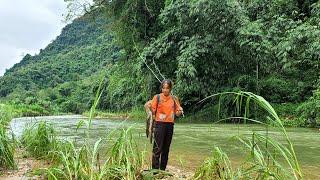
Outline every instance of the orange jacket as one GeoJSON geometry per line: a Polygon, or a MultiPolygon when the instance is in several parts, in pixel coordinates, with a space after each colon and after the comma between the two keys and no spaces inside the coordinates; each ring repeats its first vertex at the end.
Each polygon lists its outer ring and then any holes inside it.
{"type": "Polygon", "coordinates": [[[155,120],[161,122],[165,122],[174,123],[174,119],[175,115],[179,110],[181,107],[179,102],[177,98],[176,97],[174,101],[174,97],[170,95],[169,96],[165,96],[162,92],[160,95],[160,102],[158,102],[158,98],[156,94],[153,98],[151,104],[153,115],[154,113],[156,117],[155,120]]]}

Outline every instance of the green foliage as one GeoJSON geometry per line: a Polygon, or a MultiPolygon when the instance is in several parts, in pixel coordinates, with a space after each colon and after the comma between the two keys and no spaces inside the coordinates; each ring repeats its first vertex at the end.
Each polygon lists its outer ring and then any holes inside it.
{"type": "Polygon", "coordinates": [[[56,164],[51,167],[42,169],[46,175],[48,179],[90,179],[90,177],[95,177],[98,175],[93,171],[95,167],[97,161],[97,156],[99,156],[97,151],[100,145],[101,139],[95,143],[94,149],[89,148],[88,146],[83,146],[80,148],[76,148],[74,144],[70,141],[66,142],[60,142],[61,149],[53,152],[58,160],[56,164]]]}
{"type": "Polygon", "coordinates": [[[274,103],[296,102],[300,102],[308,95],[304,95],[305,91],[305,86],[306,86],[304,82],[298,81],[291,79],[290,80],[281,78],[282,77],[274,77],[270,76],[272,77],[267,77],[267,78],[260,81],[259,81],[261,89],[260,92],[262,95],[263,93],[266,98],[266,99],[274,103]]]}
{"type": "Polygon", "coordinates": [[[105,108],[115,109],[118,110],[129,109],[134,106],[142,104],[146,101],[148,97],[147,94],[147,90],[148,86],[146,86],[148,79],[144,76],[144,72],[137,68],[137,65],[129,63],[119,63],[114,65],[114,66],[110,68],[110,73],[108,76],[108,83],[106,89],[107,93],[106,97],[102,99],[101,103],[104,104],[105,108]]]}
{"type": "Polygon", "coordinates": [[[55,111],[50,109],[51,110],[42,107],[42,106],[35,104],[30,105],[22,104],[11,104],[13,105],[9,105],[13,108],[13,112],[19,117],[24,116],[40,116],[52,114],[55,114],[55,111]]]}
{"type": "Polygon", "coordinates": [[[130,110],[132,111],[129,111],[128,115],[131,121],[132,120],[141,120],[139,121],[143,120],[144,121],[146,117],[146,113],[143,106],[135,106],[130,110]]]}
{"type": "Polygon", "coordinates": [[[299,51],[294,51],[298,56],[290,56],[292,62],[290,66],[280,52],[289,50],[285,45],[288,38],[302,36],[311,43],[319,40],[310,34],[316,31],[314,26],[308,23],[309,18],[304,22],[296,19],[301,14],[287,14],[300,8],[292,1],[286,3],[279,1],[266,2],[262,1],[241,2],[235,1],[211,1],[201,0],[194,2],[181,0],[167,5],[158,17],[163,29],[157,38],[144,48],[144,58],[151,66],[155,62],[163,74],[175,80],[176,90],[185,106],[189,107],[196,101],[209,95],[210,93],[227,89],[238,86],[242,89],[256,92],[264,96],[269,100],[276,103],[287,102],[301,102],[310,96],[310,89],[313,89],[318,74],[314,63],[318,64],[317,55],[306,56],[305,52],[319,52],[315,50],[308,50],[304,43],[296,42],[304,46],[296,47],[299,51]],[[304,32],[293,34],[292,29],[297,30],[304,27],[304,32]],[[303,63],[300,59],[310,59],[310,63],[303,63]],[[307,31],[310,35],[302,35],[307,31]]]}
{"type": "Polygon", "coordinates": [[[204,179],[273,179],[301,179],[303,175],[291,139],[290,139],[286,130],[283,125],[283,123],[272,106],[262,97],[249,92],[240,92],[236,93],[232,92],[226,92],[209,96],[206,100],[218,96],[228,96],[230,95],[235,96],[236,108],[239,113],[245,104],[245,110],[244,115],[238,117],[246,120],[262,124],[266,126],[266,132],[262,134],[254,132],[253,131],[251,139],[240,135],[238,137],[239,141],[243,144],[246,152],[248,152],[248,156],[241,167],[234,171],[231,167],[228,158],[220,149],[216,149],[215,154],[212,158],[205,162],[203,166],[198,169],[195,178],[204,179]],[[259,119],[251,119],[247,116],[250,110],[250,105],[252,103],[267,114],[267,122],[263,120],[264,118],[259,116],[259,119]],[[271,125],[277,128],[284,139],[286,144],[269,137],[268,131],[269,125],[271,125]]]}
{"type": "Polygon", "coordinates": [[[49,157],[49,152],[54,150],[58,148],[57,147],[58,142],[57,140],[56,133],[54,130],[53,126],[48,123],[44,121],[40,121],[26,126],[23,132],[21,141],[23,145],[30,154],[31,156],[39,158],[45,158],[49,157]]]}
{"type": "Polygon", "coordinates": [[[197,180],[198,179],[206,180],[213,179],[234,179],[230,161],[227,155],[219,148],[215,148],[213,152],[213,153],[212,157],[206,160],[196,171],[193,178],[197,180]]]}
{"type": "Polygon", "coordinates": [[[146,48],[144,52],[146,60],[150,65],[154,60],[159,67],[160,71],[168,77],[175,80],[177,92],[182,100],[187,99],[189,103],[184,105],[189,105],[200,99],[197,98],[203,98],[225,84],[226,77],[230,77],[233,72],[225,70],[237,66],[241,66],[241,64],[229,63],[235,60],[235,53],[232,47],[234,43],[232,32],[240,25],[240,20],[236,15],[242,11],[231,2],[223,1],[200,1],[194,2],[180,0],[173,3],[165,8],[163,12],[159,15],[161,23],[165,30],[146,48]],[[232,44],[227,44],[228,41],[232,44]],[[214,12],[220,12],[219,14],[214,12]]]}
{"type": "Polygon", "coordinates": [[[115,179],[119,178],[128,179],[137,179],[143,167],[144,163],[144,152],[138,150],[138,146],[132,135],[130,128],[125,130],[122,130],[120,135],[108,152],[107,156],[109,157],[105,164],[104,168],[105,174],[106,179],[115,179]]]}
{"type": "Polygon", "coordinates": [[[306,125],[309,126],[313,127],[320,126],[320,88],[318,88],[314,93],[312,97],[310,97],[308,101],[305,102],[299,106],[297,110],[300,115],[301,113],[301,117],[300,118],[304,120],[306,125]]]}
{"type": "Polygon", "coordinates": [[[300,106],[300,104],[288,103],[283,103],[281,104],[272,104],[272,105],[276,111],[283,122],[284,126],[289,127],[304,127],[305,125],[305,121],[303,118],[299,118],[299,114],[296,109],[300,106]]]}
{"type": "Polygon", "coordinates": [[[12,118],[12,115],[10,111],[2,104],[0,104],[0,170],[3,169],[8,169],[6,168],[12,169],[16,168],[16,164],[14,159],[15,147],[14,139],[12,139],[10,138],[7,130],[8,130],[8,124],[12,118]]]}
{"type": "MultiPolygon", "coordinates": [[[[130,129],[123,129],[120,134],[117,140],[109,147],[106,160],[103,160],[104,164],[100,161],[101,153],[100,148],[103,142],[100,138],[93,146],[86,144],[77,149],[73,142],[68,142],[57,151],[54,152],[59,161],[51,167],[43,169],[44,172],[49,179],[123,179],[137,179],[140,175],[144,160],[143,152],[139,151],[136,143],[132,136],[132,133],[130,129]]],[[[112,134],[113,137],[115,134],[112,134]]]]}
{"type": "Polygon", "coordinates": [[[162,0],[153,0],[149,1],[141,0],[120,0],[116,1],[103,1],[104,5],[107,9],[109,13],[114,19],[112,30],[113,29],[117,36],[116,37],[120,46],[123,47],[128,55],[136,54],[135,46],[142,47],[146,43],[158,33],[160,28],[157,23],[158,16],[166,3],[162,0]]]}

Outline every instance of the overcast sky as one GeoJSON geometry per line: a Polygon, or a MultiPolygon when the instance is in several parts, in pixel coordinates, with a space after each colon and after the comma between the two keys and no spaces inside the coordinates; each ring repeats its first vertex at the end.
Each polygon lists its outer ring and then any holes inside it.
{"type": "Polygon", "coordinates": [[[23,56],[28,53],[32,55],[39,52],[40,48],[44,49],[55,37],[59,35],[62,29],[66,24],[63,20],[62,14],[66,14],[66,5],[63,0],[0,0],[0,76],[4,75],[5,69],[8,69],[21,60],[23,56]]]}

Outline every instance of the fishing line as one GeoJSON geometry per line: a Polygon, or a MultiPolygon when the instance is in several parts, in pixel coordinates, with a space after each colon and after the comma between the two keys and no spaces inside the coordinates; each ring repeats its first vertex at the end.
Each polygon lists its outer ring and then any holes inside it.
{"type": "Polygon", "coordinates": [[[154,57],[153,59],[153,63],[156,69],[163,79],[166,79],[161,73],[159,69],[154,60],[154,57]]]}

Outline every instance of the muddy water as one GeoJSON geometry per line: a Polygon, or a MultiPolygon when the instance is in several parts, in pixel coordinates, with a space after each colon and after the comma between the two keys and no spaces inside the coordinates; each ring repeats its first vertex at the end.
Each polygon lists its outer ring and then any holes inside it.
{"type": "MultiPolygon", "coordinates": [[[[186,169],[193,170],[203,162],[206,158],[210,156],[213,148],[217,146],[227,153],[234,165],[239,165],[241,161],[246,155],[242,150],[243,148],[235,138],[238,135],[250,135],[253,131],[259,133],[265,133],[265,127],[256,125],[243,125],[221,124],[182,124],[176,123],[175,126],[173,139],[170,153],[169,164],[186,169]]],[[[298,128],[288,128],[287,131],[294,144],[298,158],[301,164],[302,168],[308,179],[320,179],[320,131],[316,129],[298,128]]],[[[19,118],[12,120],[11,125],[12,131],[18,136],[20,136],[26,124],[37,121],[42,120],[52,123],[57,130],[60,138],[65,138],[76,142],[81,143],[86,135],[86,128],[84,127],[77,129],[77,123],[85,117],[75,115],[70,116],[55,116],[28,118],[19,118]]],[[[150,157],[151,146],[145,137],[145,125],[141,122],[134,122],[118,120],[98,119],[93,119],[90,134],[90,140],[93,142],[99,138],[106,139],[110,132],[123,127],[132,127],[135,137],[139,143],[141,149],[147,151],[147,157],[150,157]]],[[[282,134],[275,129],[269,129],[268,132],[270,136],[284,142],[282,134]]]]}

